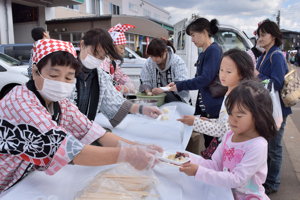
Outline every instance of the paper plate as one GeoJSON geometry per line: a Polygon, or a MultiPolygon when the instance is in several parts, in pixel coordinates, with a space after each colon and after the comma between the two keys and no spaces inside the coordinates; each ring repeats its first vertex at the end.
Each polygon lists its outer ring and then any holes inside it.
{"type": "Polygon", "coordinates": [[[175,161],[167,158],[168,156],[172,154],[176,154],[176,151],[175,153],[173,152],[168,152],[164,151],[162,157],[158,159],[161,160],[163,162],[169,163],[177,165],[181,165],[185,163],[190,161],[190,158],[186,157],[185,158],[186,160],[182,162],[175,161]]]}

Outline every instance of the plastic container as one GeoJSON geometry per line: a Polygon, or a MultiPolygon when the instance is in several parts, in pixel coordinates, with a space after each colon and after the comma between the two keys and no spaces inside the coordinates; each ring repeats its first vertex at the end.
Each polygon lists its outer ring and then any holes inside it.
{"type": "Polygon", "coordinates": [[[135,104],[142,105],[153,106],[157,106],[157,100],[151,99],[132,99],[128,100],[135,104]]]}
{"type": "Polygon", "coordinates": [[[164,104],[166,94],[164,93],[158,95],[148,96],[144,93],[136,93],[137,98],[140,99],[152,99],[157,100],[157,106],[159,107],[164,104]]]}

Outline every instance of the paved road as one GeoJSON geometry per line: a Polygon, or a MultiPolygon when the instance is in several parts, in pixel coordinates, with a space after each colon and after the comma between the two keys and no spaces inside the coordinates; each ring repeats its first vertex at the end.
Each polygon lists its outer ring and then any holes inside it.
{"type": "MultiPolygon", "coordinates": [[[[299,193],[300,195],[300,102],[298,104],[292,107],[293,113],[294,114],[290,115],[287,121],[287,125],[285,131],[283,141],[283,160],[281,178],[281,185],[277,193],[272,194],[269,196],[271,200],[299,200],[300,198],[299,193]]],[[[298,72],[300,78],[300,68],[297,68],[298,72]]]]}

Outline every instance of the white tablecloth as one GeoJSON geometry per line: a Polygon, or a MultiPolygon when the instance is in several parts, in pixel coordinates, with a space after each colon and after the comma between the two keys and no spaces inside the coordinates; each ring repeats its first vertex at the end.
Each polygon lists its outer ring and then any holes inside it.
{"type": "MultiPolygon", "coordinates": [[[[27,200],[72,200],[78,191],[84,188],[92,179],[98,173],[113,166],[92,167],[69,165],[63,168],[53,176],[49,176],[42,172],[37,171],[33,172],[9,190],[0,195],[0,200],[14,200],[18,199],[27,200]]],[[[103,115],[99,114],[95,121],[105,127],[112,129],[113,133],[130,140],[143,142],[160,144],[164,149],[176,152],[176,150],[183,151],[186,147],[192,132],[192,127],[187,126],[175,120],[184,115],[192,115],[194,112],[194,108],[186,104],[180,103],[170,103],[163,106],[177,106],[177,110],[169,121],[158,121],[140,116],[136,115],[128,115],[116,128],[112,128],[108,121],[103,115]]],[[[163,165],[163,167],[155,166],[154,171],[161,183],[155,187],[155,193],[159,195],[161,200],[212,200],[217,199],[228,200],[232,200],[233,197],[230,189],[208,185],[199,181],[195,181],[192,177],[189,177],[183,173],[180,173],[178,167],[163,165]]]]}
{"type": "MultiPolygon", "coordinates": [[[[63,168],[53,176],[49,176],[42,172],[34,171],[19,183],[9,190],[0,195],[0,200],[73,200],[76,194],[85,187],[92,180],[95,175],[104,170],[112,167],[112,165],[108,166],[95,167],[77,166],[68,165],[63,168]]],[[[213,186],[195,180],[191,177],[189,177],[183,173],[179,172],[178,167],[168,166],[170,165],[165,165],[162,167],[155,167],[154,171],[160,182],[151,193],[159,194],[161,200],[212,200],[216,199],[229,200],[233,200],[231,189],[213,186]]]]}
{"type": "Polygon", "coordinates": [[[165,149],[185,149],[191,136],[192,130],[192,126],[188,126],[176,120],[177,119],[182,117],[182,115],[194,115],[194,107],[191,106],[185,103],[177,102],[173,102],[164,105],[161,107],[172,106],[176,106],[176,110],[170,119],[166,121],[158,121],[154,119],[140,115],[130,114],[126,116],[123,120],[117,127],[113,128],[107,119],[102,114],[98,114],[95,121],[103,127],[111,129],[113,133],[129,140],[142,142],[147,143],[152,143],[161,145],[165,149]]]}

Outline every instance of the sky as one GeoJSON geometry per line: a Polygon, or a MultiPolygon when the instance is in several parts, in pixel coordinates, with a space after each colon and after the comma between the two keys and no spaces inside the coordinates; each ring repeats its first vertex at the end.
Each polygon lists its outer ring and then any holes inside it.
{"type": "Polygon", "coordinates": [[[210,20],[216,18],[220,24],[232,25],[245,32],[250,37],[254,37],[253,32],[257,27],[257,23],[267,18],[275,22],[279,9],[280,11],[280,28],[300,32],[300,0],[162,0],[147,0],[161,7],[170,12],[171,16],[170,23],[172,25],[185,18],[190,19],[192,14],[195,13],[210,20]]]}

